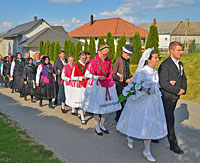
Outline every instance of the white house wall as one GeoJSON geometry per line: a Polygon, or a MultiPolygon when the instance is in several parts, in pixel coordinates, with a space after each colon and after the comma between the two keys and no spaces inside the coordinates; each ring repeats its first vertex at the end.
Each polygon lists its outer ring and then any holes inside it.
{"type": "Polygon", "coordinates": [[[3,42],[3,46],[4,54],[7,55],[9,53],[13,54],[13,43],[14,43],[13,39],[4,39],[3,42]]]}
{"type": "Polygon", "coordinates": [[[26,40],[26,39],[31,37],[44,29],[48,27],[49,29],[50,27],[46,22],[42,22],[39,24],[30,31],[27,32],[23,34],[22,39],[22,41],[26,40]]]}
{"type": "Polygon", "coordinates": [[[170,35],[159,35],[159,48],[162,49],[168,49],[170,42],[170,35]]]}

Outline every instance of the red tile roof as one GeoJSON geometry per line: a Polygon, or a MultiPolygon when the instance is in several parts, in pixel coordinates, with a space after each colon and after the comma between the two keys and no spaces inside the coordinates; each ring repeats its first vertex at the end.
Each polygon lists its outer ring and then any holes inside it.
{"type": "Polygon", "coordinates": [[[118,36],[116,37],[122,36],[125,32],[126,37],[133,37],[135,33],[135,32],[139,32],[141,37],[144,38],[148,36],[148,31],[145,30],[133,24],[122,19],[118,17],[116,18],[102,19],[98,20],[94,20],[92,25],[91,26],[91,22],[89,22],[67,33],[72,37],[88,37],[92,36],[94,37],[107,36],[107,32],[111,32],[113,36],[118,36]]]}

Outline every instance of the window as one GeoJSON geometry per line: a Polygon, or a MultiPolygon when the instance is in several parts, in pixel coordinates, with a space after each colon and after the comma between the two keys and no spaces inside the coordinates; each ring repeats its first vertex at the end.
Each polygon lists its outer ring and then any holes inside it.
{"type": "Polygon", "coordinates": [[[165,38],[165,41],[167,41],[167,38],[165,38]]]}

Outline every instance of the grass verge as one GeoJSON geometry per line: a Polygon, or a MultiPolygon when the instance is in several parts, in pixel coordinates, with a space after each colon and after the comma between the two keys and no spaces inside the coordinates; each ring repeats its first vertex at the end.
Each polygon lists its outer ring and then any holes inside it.
{"type": "Polygon", "coordinates": [[[24,162],[28,163],[32,162],[43,163],[58,163],[62,162],[59,159],[55,158],[52,151],[48,150],[46,150],[44,146],[36,144],[36,142],[28,135],[26,131],[19,128],[16,123],[12,121],[4,114],[0,112],[0,163],[7,163],[7,162],[11,163],[24,162]]]}

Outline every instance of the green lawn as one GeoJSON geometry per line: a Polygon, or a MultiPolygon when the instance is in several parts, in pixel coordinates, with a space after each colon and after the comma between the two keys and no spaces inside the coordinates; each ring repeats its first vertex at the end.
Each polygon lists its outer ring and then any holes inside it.
{"type": "Polygon", "coordinates": [[[23,130],[21,129],[5,115],[1,113],[0,114],[0,163],[29,163],[60,163],[60,160],[59,160],[53,156],[53,152],[50,151],[45,149],[44,146],[36,144],[34,140],[23,130]]]}
{"type": "MultiPolygon", "coordinates": [[[[188,80],[187,82],[188,84],[187,94],[183,96],[181,96],[181,99],[183,99],[187,101],[191,101],[195,102],[200,103],[200,53],[195,53],[191,54],[183,54],[181,58],[182,63],[183,61],[184,66],[184,70],[188,80]]],[[[134,73],[137,67],[137,65],[131,65],[131,72],[134,73]]],[[[167,58],[169,56],[162,56],[160,60],[159,64],[167,58]]]]}

